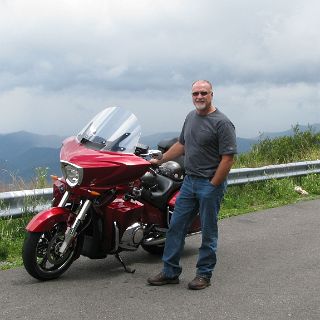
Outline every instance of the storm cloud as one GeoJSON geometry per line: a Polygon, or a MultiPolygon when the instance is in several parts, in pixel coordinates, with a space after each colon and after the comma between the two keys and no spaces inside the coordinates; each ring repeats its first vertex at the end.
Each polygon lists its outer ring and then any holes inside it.
{"type": "Polygon", "coordinates": [[[161,131],[179,131],[186,113],[193,108],[190,96],[190,84],[197,79],[208,79],[213,82],[215,91],[215,104],[235,122],[239,136],[246,137],[256,136],[259,132],[285,130],[297,123],[303,124],[319,122],[319,81],[320,63],[319,22],[320,4],[316,1],[281,0],[277,2],[248,0],[206,1],[175,0],[168,2],[157,0],[149,1],[111,0],[107,1],[69,0],[62,1],[18,0],[0,2],[0,104],[1,110],[0,133],[22,130],[50,134],[71,134],[78,130],[97,112],[107,106],[122,105],[132,110],[141,120],[145,133],[153,133],[161,131]]]}

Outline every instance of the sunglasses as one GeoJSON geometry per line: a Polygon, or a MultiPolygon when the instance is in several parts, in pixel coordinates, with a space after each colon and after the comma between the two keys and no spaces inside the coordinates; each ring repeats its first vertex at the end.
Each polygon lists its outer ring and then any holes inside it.
{"type": "Polygon", "coordinates": [[[201,96],[205,96],[210,92],[204,91],[199,91],[201,92],[195,91],[197,92],[192,92],[192,96],[196,97],[197,96],[200,94],[201,96]]]}

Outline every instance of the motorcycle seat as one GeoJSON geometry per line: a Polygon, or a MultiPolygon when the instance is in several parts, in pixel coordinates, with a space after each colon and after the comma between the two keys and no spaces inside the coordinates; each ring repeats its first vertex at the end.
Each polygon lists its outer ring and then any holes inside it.
{"type": "Polygon", "coordinates": [[[157,189],[152,191],[150,190],[144,190],[142,193],[142,198],[147,201],[154,205],[156,207],[162,210],[166,210],[167,204],[169,200],[169,198],[173,193],[174,192],[180,188],[182,183],[181,181],[174,181],[171,179],[167,177],[158,174],[157,179],[157,189]]]}

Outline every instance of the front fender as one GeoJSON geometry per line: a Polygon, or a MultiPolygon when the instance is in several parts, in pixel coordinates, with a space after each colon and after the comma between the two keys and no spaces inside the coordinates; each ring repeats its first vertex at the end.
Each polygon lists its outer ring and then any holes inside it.
{"type": "Polygon", "coordinates": [[[45,232],[51,230],[54,225],[60,222],[66,222],[71,214],[71,210],[67,208],[63,207],[54,207],[47,210],[41,212],[34,216],[31,220],[26,227],[26,230],[30,232],[45,232]]]}

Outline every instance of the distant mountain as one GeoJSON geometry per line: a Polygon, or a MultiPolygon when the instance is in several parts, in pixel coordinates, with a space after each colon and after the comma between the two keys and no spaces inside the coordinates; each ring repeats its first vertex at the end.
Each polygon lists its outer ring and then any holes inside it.
{"type": "MultiPolygon", "coordinates": [[[[141,139],[141,143],[148,145],[151,149],[156,149],[159,142],[163,140],[167,140],[171,139],[175,137],[179,137],[180,132],[166,132],[164,133],[159,133],[142,137],[141,139]]],[[[257,139],[256,139],[237,138],[237,142],[238,152],[242,153],[246,152],[250,150],[253,144],[257,143],[257,139]]]]}
{"type": "Polygon", "coordinates": [[[39,167],[48,168],[48,175],[52,174],[61,175],[59,159],[60,147],[64,139],[65,138],[53,135],[43,135],[35,134],[23,131],[7,134],[0,134],[0,181],[7,183],[12,181],[12,176],[21,178],[28,180],[35,177],[35,168],[39,167]]]}
{"type": "Polygon", "coordinates": [[[6,134],[0,134],[0,159],[13,159],[27,151],[31,148],[60,148],[64,137],[53,135],[42,135],[31,133],[24,131],[17,132],[6,134]]]}
{"type": "MultiPolygon", "coordinates": [[[[11,175],[24,179],[27,181],[35,177],[35,168],[39,167],[48,168],[48,174],[61,175],[59,159],[60,147],[64,138],[56,135],[43,135],[35,134],[23,131],[7,134],[0,134],[0,182],[9,183],[12,181],[11,175]]],[[[273,138],[283,136],[293,135],[293,129],[280,132],[269,132],[263,133],[261,137],[257,137],[252,139],[241,138],[237,138],[238,150],[239,153],[248,152],[251,148],[253,144],[257,143],[260,138],[268,137],[273,138]]],[[[164,132],[141,137],[141,143],[148,145],[151,149],[156,149],[159,142],[163,140],[168,140],[179,136],[179,132],[164,132]]],[[[311,127],[314,132],[320,132],[320,124],[313,124],[311,127]]],[[[299,130],[304,131],[309,130],[308,126],[299,125],[299,130]]]]}
{"type": "Polygon", "coordinates": [[[48,175],[52,174],[60,176],[61,175],[60,164],[60,148],[31,148],[25,152],[18,158],[15,159],[10,162],[10,165],[12,169],[18,170],[18,175],[23,177],[27,179],[31,179],[35,174],[35,168],[40,167],[48,169],[48,175]]]}
{"type": "Polygon", "coordinates": [[[168,140],[174,138],[179,137],[180,133],[181,132],[165,132],[161,133],[158,133],[146,136],[142,136],[140,140],[141,143],[147,145],[152,149],[156,149],[158,145],[158,143],[162,141],[163,140],[168,140]]]}
{"type": "MultiPolygon", "coordinates": [[[[291,129],[285,131],[277,132],[262,132],[260,136],[253,139],[258,140],[260,140],[258,139],[269,137],[269,138],[273,138],[285,136],[290,136],[294,135],[294,131],[292,127],[291,129]]],[[[320,132],[320,123],[316,123],[308,126],[304,125],[298,125],[298,129],[302,132],[304,132],[310,129],[314,132],[320,132]]]]}
{"type": "Polygon", "coordinates": [[[252,146],[258,142],[256,139],[240,138],[238,136],[237,141],[237,149],[238,153],[244,153],[250,151],[252,146]]]}

